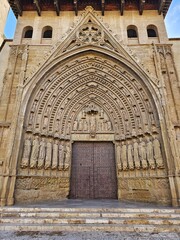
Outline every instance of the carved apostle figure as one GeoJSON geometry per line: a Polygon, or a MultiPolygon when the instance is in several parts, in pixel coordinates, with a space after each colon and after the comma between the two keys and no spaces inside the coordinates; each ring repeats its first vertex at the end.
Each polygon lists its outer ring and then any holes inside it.
{"type": "Polygon", "coordinates": [[[136,139],[134,139],[133,147],[134,155],[134,162],[136,169],[140,169],[141,167],[141,163],[139,155],[139,145],[136,139]]]}
{"type": "Polygon", "coordinates": [[[122,141],[121,154],[121,161],[123,166],[123,170],[128,170],[127,155],[127,149],[126,145],[124,141],[122,141]]]}
{"type": "Polygon", "coordinates": [[[111,122],[109,120],[107,123],[107,130],[110,131],[112,130],[111,122]]]}
{"type": "Polygon", "coordinates": [[[59,132],[59,126],[60,122],[59,119],[56,119],[55,126],[55,132],[59,132]]]}
{"type": "Polygon", "coordinates": [[[140,159],[142,166],[143,169],[147,169],[148,167],[148,165],[146,155],[146,149],[145,144],[140,138],[139,149],[139,153],[140,159]]]}
{"type": "Polygon", "coordinates": [[[77,131],[78,127],[78,122],[77,118],[74,122],[73,126],[73,130],[76,131],[77,131]]]}
{"type": "Polygon", "coordinates": [[[50,138],[49,141],[47,143],[46,152],[45,165],[45,169],[49,169],[51,167],[52,153],[52,141],[50,138]]]}
{"type": "Polygon", "coordinates": [[[30,168],[36,168],[37,163],[38,159],[39,151],[39,139],[37,135],[33,141],[32,150],[30,161],[30,168]]]}
{"type": "Polygon", "coordinates": [[[132,170],[134,169],[133,152],[133,148],[132,143],[131,145],[128,141],[128,161],[129,169],[132,170]]]}
{"type": "Polygon", "coordinates": [[[85,119],[86,117],[86,113],[84,109],[82,111],[82,118],[85,119]]]}
{"type": "Polygon", "coordinates": [[[63,170],[64,162],[64,156],[65,158],[64,153],[64,147],[62,142],[59,146],[59,164],[58,168],[59,170],[63,170]]]}
{"type": "Polygon", "coordinates": [[[31,112],[29,117],[29,121],[28,124],[31,125],[33,124],[34,113],[32,112],[31,112]]]}
{"type": "Polygon", "coordinates": [[[67,131],[66,131],[68,135],[71,134],[71,122],[68,122],[67,125],[67,131]]]}
{"type": "Polygon", "coordinates": [[[48,117],[46,116],[44,116],[43,125],[43,129],[46,129],[48,126],[48,117]]]}
{"type": "Polygon", "coordinates": [[[154,158],[153,153],[153,145],[149,138],[147,140],[147,159],[149,163],[149,165],[151,169],[155,169],[155,167],[156,167],[154,158]]]}
{"type": "Polygon", "coordinates": [[[121,148],[119,144],[118,144],[116,148],[116,158],[118,171],[122,171],[123,169],[121,159],[121,148]]]}
{"type": "Polygon", "coordinates": [[[83,123],[84,127],[84,131],[88,131],[88,123],[86,119],[82,122],[85,122],[83,123]]]}
{"type": "Polygon", "coordinates": [[[107,120],[103,120],[103,127],[104,131],[107,131],[108,127],[107,126],[107,120]]]}
{"type": "Polygon", "coordinates": [[[80,118],[79,123],[79,125],[78,130],[81,131],[83,130],[83,122],[80,118]]]}
{"type": "Polygon", "coordinates": [[[128,134],[130,131],[130,124],[128,120],[126,120],[125,123],[126,134],[128,134]]]}
{"type": "Polygon", "coordinates": [[[68,170],[69,168],[71,157],[71,150],[69,144],[66,145],[65,154],[64,169],[64,170],[68,170]]]}
{"type": "Polygon", "coordinates": [[[44,166],[45,159],[46,153],[46,145],[45,140],[43,137],[40,143],[39,153],[38,164],[37,165],[38,169],[42,169],[44,166]]]}
{"type": "Polygon", "coordinates": [[[24,145],[24,149],[21,163],[21,168],[25,168],[29,166],[29,162],[31,151],[31,141],[29,136],[28,136],[25,141],[24,145]]]}
{"type": "Polygon", "coordinates": [[[31,111],[32,112],[34,113],[36,111],[36,107],[38,102],[39,101],[35,100],[32,106],[31,111]]]}
{"type": "Polygon", "coordinates": [[[53,152],[52,163],[52,167],[50,168],[55,169],[56,169],[58,165],[58,140],[55,140],[53,146],[53,152]]]}
{"type": "Polygon", "coordinates": [[[100,118],[103,119],[104,117],[104,110],[102,108],[100,111],[100,118]]]}
{"type": "Polygon", "coordinates": [[[157,167],[160,168],[164,168],[164,163],[162,157],[161,151],[160,144],[159,140],[156,138],[154,138],[153,143],[154,157],[156,161],[157,167]]]}

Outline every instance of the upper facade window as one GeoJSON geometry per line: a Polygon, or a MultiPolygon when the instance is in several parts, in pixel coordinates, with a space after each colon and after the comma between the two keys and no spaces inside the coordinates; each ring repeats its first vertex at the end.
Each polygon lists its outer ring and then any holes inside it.
{"type": "Polygon", "coordinates": [[[152,38],[156,37],[154,38],[158,37],[157,30],[156,26],[152,25],[149,25],[147,28],[147,34],[149,38],[154,37],[152,38]]]}
{"type": "Polygon", "coordinates": [[[43,28],[42,34],[42,38],[48,39],[46,38],[52,38],[52,27],[48,26],[47,26],[43,28]]]}
{"type": "Polygon", "coordinates": [[[26,27],[25,26],[23,33],[23,38],[32,38],[33,32],[33,28],[30,26],[26,27]]]}
{"type": "Polygon", "coordinates": [[[130,25],[132,26],[128,26],[127,29],[127,34],[128,38],[137,38],[138,37],[137,30],[136,26],[130,25]]]}

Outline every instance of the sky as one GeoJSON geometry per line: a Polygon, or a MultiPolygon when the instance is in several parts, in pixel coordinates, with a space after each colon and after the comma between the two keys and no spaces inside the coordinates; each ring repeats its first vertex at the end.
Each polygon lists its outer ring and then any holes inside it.
{"type": "MultiPolygon", "coordinates": [[[[180,0],[173,0],[171,4],[170,8],[166,16],[165,21],[167,31],[169,39],[170,38],[180,38],[180,0]]],[[[10,39],[13,38],[15,30],[16,24],[16,20],[12,12],[12,10],[10,10],[7,21],[5,29],[5,34],[6,38],[10,39]]]]}

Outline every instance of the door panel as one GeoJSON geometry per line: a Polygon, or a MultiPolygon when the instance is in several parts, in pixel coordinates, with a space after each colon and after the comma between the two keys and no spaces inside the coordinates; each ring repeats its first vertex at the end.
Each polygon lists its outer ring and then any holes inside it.
{"type": "Polygon", "coordinates": [[[77,142],[73,144],[73,154],[72,167],[71,182],[71,186],[70,197],[73,198],[94,199],[117,198],[117,184],[116,173],[115,160],[114,147],[113,143],[109,142],[77,142]]]}

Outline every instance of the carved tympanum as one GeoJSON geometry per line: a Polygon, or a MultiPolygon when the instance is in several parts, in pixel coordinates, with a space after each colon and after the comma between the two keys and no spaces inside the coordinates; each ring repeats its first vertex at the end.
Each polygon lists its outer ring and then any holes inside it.
{"type": "Polygon", "coordinates": [[[86,133],[95,133],[93,134],[100,133],[104,133],[111,132],[113,131],[112,126],[112,124],[110,119],[106,112],[100,107],[95,104],[96,103],[91,102],[81,110],[74,121],[73,128],[73,132],[86,133]]]}

